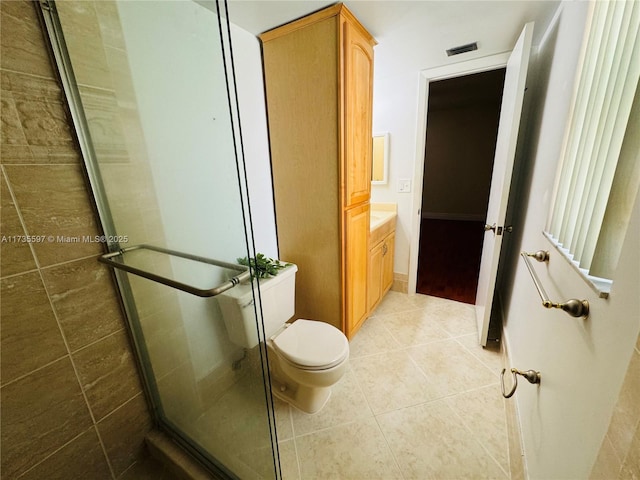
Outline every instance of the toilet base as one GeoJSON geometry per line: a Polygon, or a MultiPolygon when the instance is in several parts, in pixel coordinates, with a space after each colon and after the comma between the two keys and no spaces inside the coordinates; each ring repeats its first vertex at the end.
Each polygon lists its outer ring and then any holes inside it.
{"type": "Polygon", "coordinates": [[[331,395],[331,387],[310,387],[298,384],[293,387],[279,381],[272,377],[272,392],[274,396],[292,405],[302,411],[309,414],[314,414],[318,412],[325,406],[331,395]]]}

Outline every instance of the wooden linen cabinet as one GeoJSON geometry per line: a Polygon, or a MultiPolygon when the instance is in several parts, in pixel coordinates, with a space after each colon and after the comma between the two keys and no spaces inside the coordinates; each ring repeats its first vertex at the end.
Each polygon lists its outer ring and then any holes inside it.
{"type": "Polygon", "coordinates": [[[262,34],[263,67],[267,105],[278,242],[281,260],[298,264],[296,287],[296,317],[323,321],[340,328],[350,339],[367,315],[368,251],[371,167],[373,68],[373,38],[344,5],[337,4],[262,34]]]}

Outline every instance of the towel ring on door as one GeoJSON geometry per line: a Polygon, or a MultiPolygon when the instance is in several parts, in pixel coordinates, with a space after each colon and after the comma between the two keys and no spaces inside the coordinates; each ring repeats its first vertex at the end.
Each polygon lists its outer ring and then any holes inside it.
{"type": "Polygon", "coordinates": [[[513,377],[513,386],[509,393],[505,393],[504,376],[506,370],[507,369],[503,368],[501,374],[501,387],[502,395],[506,398],[510,398],[515,392],[517,388],[517,375],[520,375],[526,378],[530,383],[535,384],[540,384],[541,380],[540,372],[535,371],[533,370],[521,371],[515,368],[511,368],[511,372],[513,377]]]}

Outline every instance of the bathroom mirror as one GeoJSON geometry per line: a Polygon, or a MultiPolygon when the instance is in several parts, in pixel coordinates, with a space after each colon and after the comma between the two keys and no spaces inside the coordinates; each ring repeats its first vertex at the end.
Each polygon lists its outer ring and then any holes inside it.
{"type": "Polygon", "coordinates": [[[388,180],[389,141],[389,132],[383,132],[373,134],[372,149],[372,184],[377,185],[387,184],[388,180]]]}

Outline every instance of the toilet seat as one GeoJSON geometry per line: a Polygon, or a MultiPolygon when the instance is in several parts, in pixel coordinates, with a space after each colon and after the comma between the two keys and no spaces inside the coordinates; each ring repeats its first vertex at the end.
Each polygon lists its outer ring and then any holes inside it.
{"type": "Polygon", "coordinates": [[[291,324],[279,334],[271,338],[276,351],[282,356],[280,357],[299,368],[307,370],[323,370],[331,368],[343,362],[349,356],[349,346],[347,338],[340,330],[324,322],[299,319],[291,324]]]}

